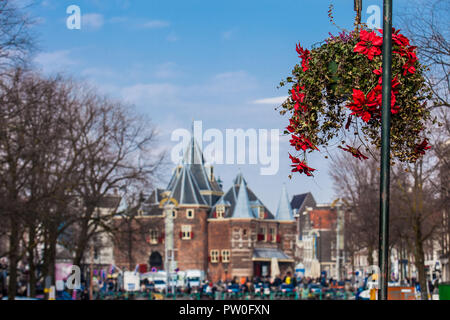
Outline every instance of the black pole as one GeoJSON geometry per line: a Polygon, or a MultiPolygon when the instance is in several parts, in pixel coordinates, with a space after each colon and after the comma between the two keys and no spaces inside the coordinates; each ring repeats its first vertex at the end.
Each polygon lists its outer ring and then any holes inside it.
{"type": "Polygon", "coordinates": [[[382,92],[382,130],[381,167],[380,194],[379,249],[380,285],[379,300],[387,300],[389,268],[388,244],[389,236],[389,191],[390,169],[390,133],[391,111],[391,85],[392,73],[391,69],[392,65],[392,0],[384,0],[383,11],[383,57],[382,92]]]}

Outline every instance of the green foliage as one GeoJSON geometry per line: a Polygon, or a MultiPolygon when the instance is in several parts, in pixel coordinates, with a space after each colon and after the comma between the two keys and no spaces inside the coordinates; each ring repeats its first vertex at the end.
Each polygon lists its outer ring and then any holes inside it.
{"type": "MultiPolygon", "coordinates": [[[[283,86],[290,85],[290,97],[282,104],[280,114],[290,113],[291,125],[286,132],[299,137],[305,137],[316,147],[327,146],[333,140],[339,141],[343,144],[351,144],[348,137],[358,136],[362,144],[368,143],[379,148],[381,144],[381,118],[373,112],[370,120],[365,121],[357,115],[352,115],[348,105],[353,102],[354,89],[361,90],[366,97],[381,82],[379,74],[373,72],[382,68],[382,54],[376,54],[371,60],[366,53],[355,52],[355,48],[363,42],[359,29],[348,33],[343,32],[337,37],[332,36],[323,43],[309,51],[299,47],[297,49],[303,61],[292,68],[292,75],[279,84],[283,86]],[[304,110],[295,110],[295,106],[298,101],[292,93],[299,86],[304,96],[304,110]]],[[[417,148],[424,139],[424,128],[431,118],[430,113],[426,107],[426,101],[431,97],[424,78],[425,67],[415,58],[414,47],[409,46],[409,40],[406,46],[393,41],[392,75],[398,82],[398,87],[395,93],[395,105],[399,107],[398,112],[391,115],[391,157],[402,161],[415,162],[420,155],[417,148]],[[409,72],[405,69],[408,64],[414,68],[409,72]],[[409,48],[409,56],[404,52],[409,48]]],[[[310,150],[303,150],[303,159],[307,158],[305,153],[315,151],[312,147],[310,150]]],[[[365,34],[369,33],[373,30],[362,29],[365,34]]],[[[407,39],[400,34],[399,40],[407,39]]]]}

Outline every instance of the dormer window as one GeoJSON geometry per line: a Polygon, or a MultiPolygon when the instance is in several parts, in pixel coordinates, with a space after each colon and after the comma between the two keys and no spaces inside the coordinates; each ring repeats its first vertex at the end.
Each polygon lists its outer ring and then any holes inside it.
{"type": "Polygon", "coordinates": [[[260,219],[264,219],[265,218],[265,214],[264,207],[258,207],[258,214],[260,219]]]}
{"type": "Polygon", "coordinates": [[[218,205],[216,208],[216,218],[223,218],[225,213],[225,206],[223,205],[218,205]]]}

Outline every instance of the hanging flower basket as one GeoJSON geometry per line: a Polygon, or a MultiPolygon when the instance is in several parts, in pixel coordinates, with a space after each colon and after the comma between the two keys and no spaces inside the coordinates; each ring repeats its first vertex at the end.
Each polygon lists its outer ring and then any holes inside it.
{"type": "MultiPolygon", "coordinates": [[[[381,147],[382,63],[382,30],[373,31],[360,24],[355,31],[342,32],[337,36],[330,35],[321,45],[309,50],[299,44],[295,47],[302,62],[293,67],[292,76],[281,82],[281,86],[290,85],[289,97],[281,107],[281,114],[289,113],[290,117],[285,133],[291,135],[290,144],[295,150],[294,155],[289,154],[292,164],[292,172],[297,172],[312,176],[315,170],[307,165],[307,154],[316,151],[324,151],[333,146],[350,153],[361,161],[369,158],[363,152],[369,152],[369,146],[381,147]]],[[[425,67],[417,60],[416,47],[411,45],[409,39],[393,28],[392,84],[391,99],[391,159],[403,162],[414,162],[430,148],[425,133],[425,127],[431,117],[425,103],[430,97],[424,78],[425,67]]]]}

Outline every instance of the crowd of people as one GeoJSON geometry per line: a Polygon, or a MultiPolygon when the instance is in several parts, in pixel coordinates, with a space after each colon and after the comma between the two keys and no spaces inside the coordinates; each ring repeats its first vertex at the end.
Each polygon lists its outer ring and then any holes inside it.
{"type": "MultiPolygon", "coordinates": [[[[325,298],[325,292],[336,291],[345,292],[348,297],[354,295],[354,288],[350,285],[350,281],[341,282],[323,277],[314,279],[309,277],[295,277],[289,272],[282,277],[268,278],[270,277],[239,278],[235,277],[227,281],[220,280],[216,282],[205,280],[198,286],[191,286],[189,282],[183,287],[176,287],[174,296],[171,285],[166,289],[157,288],[154,282],[146,279],[142,280],[140,284],[140,291],[132,293],[124,291],[122,287],[118,286],[116,278],[105,281],[96,282],[92,289],[93,294],[92,299],[115,299],[119,298],[134,299],[154,299],[159,296],[184,299],[214,299],[218,300],[222,299],[245,298],[274,298],[285,297],[301,299],[318,299],[325,298]],[[316,288],[320,288],[320,292],[315,291],[316,288]]],[[[80,292],[79,299],[89,299],[89,289],[83,286],[80,292]]]]}
{"type": "MultiPolygon", "coordinates": [[[[174,296],[171,285],[167,288],[156,287],[154,282],[147,279],[142,280],[137,292],[131,293],[124,290],[123,280],[121,276],[104,278],[96,275],[92,280],[92,286],[84,276],[80,288],[74,291],[67,289],[57,292],[57,299],[75,300],[128,299],[142,298],[149,299],[154,299],[159,296],[168,297],[196,299],[207,299],[258,298],[276,298],[280,296],[301,299],[325,299],[331,296],[336,298],[336,293],[341,293],[341,296],[358,298],[358,296],[366,287],[367,277],[358,283],[349,279],[340,281],[324,276],[317,278],[295,276],[288,272],[282,277],[268,278],[270,277],[239,278],[235,277],[226,281],[213,282],[206,280],[202,281],[199,286],[191,286],[188,281],[183,287],[176,287],[174,296]]],[[[6,285],[8,279],[6,269],[0,266],[0,299],[7,296],[6,285]]],[[[18,282],[17,296],[25,297],[29,288],[25,278],[20,278],[18,282]]],[[[439,283],[438,279],[428,281],[428,294],[436,293],[439,283]]],[[[417,287],[418,283],[415,278],[399,281],[400,286],[417,287]]],[[[36,287],[39,298],[44,298],[44,285],[41,280],[36,287]]]]}

